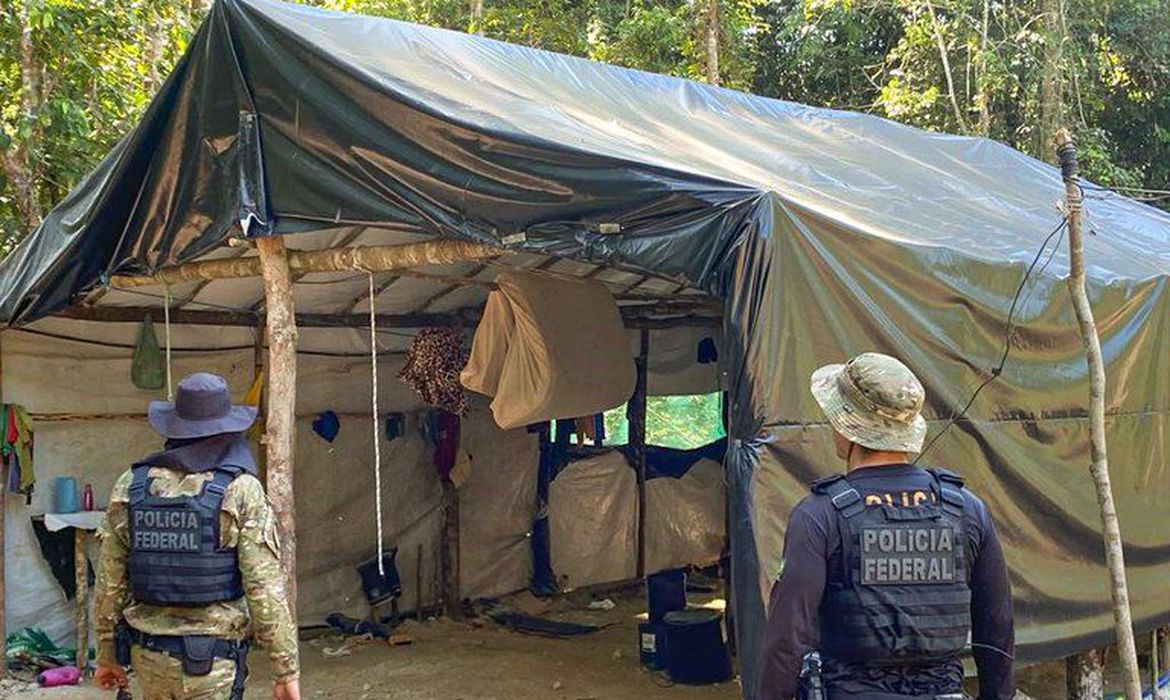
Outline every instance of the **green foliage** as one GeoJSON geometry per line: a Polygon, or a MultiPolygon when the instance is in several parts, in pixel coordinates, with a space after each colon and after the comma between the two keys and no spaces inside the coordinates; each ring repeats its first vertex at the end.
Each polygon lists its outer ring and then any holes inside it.
{"type": "MultiPolygon", "coordinates": [[[[719,0],[719,77],[722,85],[814,105],[868,111],[927,129],[992,137],[1043,158],[1049,158],[1045,122],[1070,125],[1080,142],[1082,170],[1105,185],[1166,189],[1170,175],[1170,0],[1019,0],[719,0]],[[1056,114],[1046,113],[1043,85],[1055,86],[1056,114]],[[1057,23],[1047,21],[1045,11],[1064,7],[1057,23]]],[[[190,8],[208,4],[203,0],[8,0],[0,4],[0,206],[0,253],[24,235],[134,124],[186,46],[199,19],[190,8]]],[[[439,26],[654,72],[697,79],[706,77],[708,0],[482,0],[483,17],[472,20],[472,0],[300,0],[318,6],[439,26]]]]}
{"type": "MultiPolygon", "coordinates": [[[[722,397],[719,392],[705,395],[648,397],[646,423],[648,444],[679,449],[692,449],[705,446],[726,436],[722,418],[722,397]]],[[[625,406],[605,413],[606,443],[612,445],[628,444],[629,438],[625,406]]]]}

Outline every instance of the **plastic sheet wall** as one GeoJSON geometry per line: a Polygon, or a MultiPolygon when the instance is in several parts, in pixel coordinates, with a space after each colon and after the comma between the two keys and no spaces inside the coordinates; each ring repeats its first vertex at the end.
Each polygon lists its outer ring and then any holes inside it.
{"type": "MultiPolygon", "coordinates": [[[[10,630],[35,623],[67,643],[73,631],[73,603],[65,601],[36,544],[27,517],[52,510],[53,478],[67,474],[94,485],[96,503],[105,504],[115,479],[135,459],[156,450],[160,441],[144,420],[145,405],[156,393],[135,389],[130,380],[130,350],[48,339],[17,331],[5,331],[2,340],[5,398],[40,414],[114,414],[104,419],[37,422],[35,463],[38,481],[32,504],[26,510],[15,496],[8,499],[7,526],[8,607],[10,630]]],[[[333,610],[363,617],[368,610],[353,566],[376,551],[367,360],[301,357],[298,364],[297,491],[299,609],[302,624],[319,624],[333,610]],[[310,430],[315,413],[329,408],[341,414],[341,430],[333,444],[323,441],[310,430]]],[[[527,534],[535,505],[536,438],[522,431],[505,432],[495,428],[485,404],[476,403],[465,424],[463,447],[473,455],[473,471],[461,494],[463,594],[469,597],[499,595],[527,587],[531,565],[527,534]]],[[[384,358],[381,411],[409,411],[404,437],[382,444],[385,544],[399,547],[398,566],[403,584],[403,610],[417,606],[416,557],[422,545],[422,602],[429,606],[436,602],[440,488],[413,414],[422,408],[411,392],[393,378],[402,359],[384,358]]],[[[197,369],[225,374],[238,400],[251,383],[252,351],[175,353],[176,378],[197,369]]],[[[107,341],[134,342],[134,326],[107,324],[100,330],[107,341]]],[[[174,340],[179,348],[214,330],[175,327],[174,340]]],[[[75,322],[53,326],[78,335],[83,326],[75,322]]]]}

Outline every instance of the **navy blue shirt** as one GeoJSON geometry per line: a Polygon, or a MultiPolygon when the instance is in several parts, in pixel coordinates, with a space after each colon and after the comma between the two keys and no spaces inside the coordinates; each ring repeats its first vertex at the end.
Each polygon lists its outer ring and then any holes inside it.
{"type": "MultiPolygon", "coordinates": [[[[772,590],[762,653],[759,683],[761,700],[789,700],[797,693],[802,656],[819,647],[819,613],[827,581],[844,581],[845,575],[837,513],[826,495],[810,494],[792,512],[786,534],[782,572],[772,590]]],[[[1009,700],[1015,693],[1013,674],[1014,634],[1010,585],[1000,543],[984,503],[965,488],[964,527],[968,542],[972,625],[972,652],[979,674],[980,700],[1009,700]]],[[[964,671],[959,660],[893,668],[840,664],[826,658],[824,676],[830,699],[877,692],[913,695],[961,692],[964,671]]],[[[848,473],[848,480],[867,501],[908,508],[931,493],[933,478],[923,469],[905,464],[861,468],[848,473]]]]}

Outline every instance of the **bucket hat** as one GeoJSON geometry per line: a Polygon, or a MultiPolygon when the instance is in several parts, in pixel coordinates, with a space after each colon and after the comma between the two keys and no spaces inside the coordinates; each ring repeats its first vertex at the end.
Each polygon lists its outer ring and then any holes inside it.
{"type": "Polygon", "coordinates": [[[826,365],[813,373],[810,384],[811,392],[832,426],[843,436],[852,442],[873,450],[920,453],[926,432],[926,423],[921,415],[925,394],[922,384],[908,367],[896,358],[878,353],[864,353],[843,364],[826,365]]]}
{"type": "Polygon", "coordinates": [[[169,439],[195,439],[225,433],[244,432],[256,421],[257,407],[232,405],[227,382],[223,377],[209,373],[195,373],[184,378],[178,384],[174,402],[159,401],[151,402],[148,412],[149,424],[161,435],[169,439]]]}

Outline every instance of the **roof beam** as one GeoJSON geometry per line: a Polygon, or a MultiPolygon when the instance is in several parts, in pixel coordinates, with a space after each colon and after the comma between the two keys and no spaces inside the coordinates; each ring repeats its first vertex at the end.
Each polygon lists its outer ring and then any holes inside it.
{"type": "MultiPolygon", "coordinates": [[[[714,326],[721,322],[713,307],[692,303],[667,303],[619,307],[626,325],[630,327],[714,326]]],[[[462,312],[440,313],[376,314],[376,322],[381,328],[407,328],[446,327],[473,324],[479,320],[482,312],[478,309],[469,309],[462,312]]],[[[251,311],[172,309],[170,313],[171,323],[178,325],[235,327],[255,328],[259,318],[258,314],[251,311]]],[[[55,317],[106,323],[139,323],[149,314],[161,314],[162,309],[157,307],[99,306],[75,306],[57,313],[55,317]]],[[[296,313],[296,323],[300,328],[365,328],[369,326],[369,314],[296,313]]]]}
{"type": "MultiPolygon", "coordinates": [[[[289,251],[289,266],[292,273],[363,271],[381,272],[427,265],[446,264],[497,257],[508,251],[495,247],[467,241],[450,239],[434,239],[423,242],[393,245],[343,247],[309,251],[289,251]]],[[[111,277],[110,287],[122,289],[204,280],[260,277],[260,265],[258,256],[198,261],[160,269],[156,274],[145,276],[118,275],[111,277]]]]}

